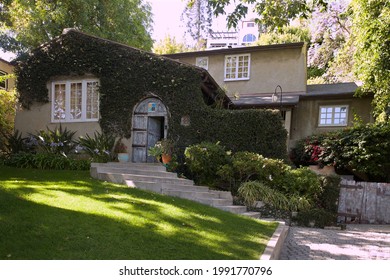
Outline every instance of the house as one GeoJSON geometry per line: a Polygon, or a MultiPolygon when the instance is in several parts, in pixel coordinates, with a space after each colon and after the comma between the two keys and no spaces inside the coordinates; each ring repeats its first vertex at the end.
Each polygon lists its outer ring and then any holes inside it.
{"type": "MultiPolygon", "coordinates": [[[[13,73],[14,70],[14,66],[9,62],[0,58],[0,76],[8,75],[13,73]]],[[[4,81],[0,81],[0,89],[9,91],[13,89],[15,85],[15,83],[14,79],[8,79],[4,81]]]]}
{"type": "Polygon", "coordinates": [[[310,135],[351,126],[356,113],[365,122],[372,122],[371,105],[372,97],[357,98],[353,96],[358,86],[354,83],[329,84],[321,85],[307,85],[307,62],[306,45],[302,43],[289,43],[289,44],[213,49],[202,51],[171,54],[164,56],[207,69],[216,82],[222,86],[232,101],[231,109],[267,108],[281,110],[284,126],[288,133],[288,147],[293,148],[296,141],[310,135]]]}
{"type": "Polygon", "coordinates": [[[21,105],[15,116],[15,128],[25,135],[61,125],[69,130],[76,132],[76,137],[86,135],[93,136],[95,132],[104,132],[124,139],[133,162],[147,162],[155,160],[148,153],[148,149],[162,138],[169,138],[173,140],[177,149],[183,152],[186,146],[204,141],[220,142],[233,151],[240,149],[261,153],[269,157],[284,158],[286,151],[286,134],[280,121],[280,115],[270,110],[227,110],[233,104],[231,100],[222,90],[214,78],[204,68],[182,62],[136,49],[119,43],[89,35],[73,29],[68,29],[60,36],[32,51],[24,60],[19,62],[15,70],[17,77],[17,88],[21,105]]]}

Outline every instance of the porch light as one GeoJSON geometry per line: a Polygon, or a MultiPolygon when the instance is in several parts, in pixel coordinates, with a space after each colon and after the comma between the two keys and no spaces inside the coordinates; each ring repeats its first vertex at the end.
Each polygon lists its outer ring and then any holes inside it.
{"type": "Polygon", "coordinates": [[[282,89],[280,85],[277,85],[275,89],[275,91],[273,95],[272,96],[272,102],[275,103],[279,100],[280,100],[280,112],[282,112],[282,104],[283,94],[282,89]],[[280,91],[280,93],[277,92],[279,87],[280,91]]]}

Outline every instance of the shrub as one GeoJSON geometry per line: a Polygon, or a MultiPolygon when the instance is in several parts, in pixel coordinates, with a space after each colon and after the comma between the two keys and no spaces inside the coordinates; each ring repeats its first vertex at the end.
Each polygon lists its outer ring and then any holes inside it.
{"type": "Polygon", "coordinates": [[[311,204],[310,200],[303,196],[287,195],[277,190],[271,188],[265,185],[264,183],[256,181],[248,181],[250,182],[243,183],[238,190],[238,194],[244,199],[245,203],[248,207],[252,207],[255,201],[261,200],[266,204],[278,209],[292,211],[300,210],[310,208],[311,204]]]}
{"type": "Polygon", "coordinates": [[[297,217],[293,218],[293,221],[297,222],[298,225],[303,226],[310,226],[310,222],[314,222],[314,227],[324,228],[326,226],[331,226],[336,224],[337,220],[337,214],[329,212],[327,210],[320,208],[314,208],[312,209],[308,209],[298,212],[298,213],[297,217]]]}
{"type": "Polygon", "coordinates": [[[76,141],[73,141],[73,137],[76,132],[71,131],[67,129],[68,128],[63,129],[61,123],[59,127],[60,128],[56,127],[52,130],[48,128],[46,131],[42,130],[35,135],[30,135],[37,140],[38,147],[38,151],[40,150],[47,153],[67,155],[71,153],[74,149],[76,145],[76,141]]]}
{"type": "Polygon", "coordinates": [[[210,186],[216,186],[218,183],[218,179],[216,176],[217,172],[223,165],[227,164],[230,160],[229,152],[227,152],[223,146],[219,145],[219,143],[202,142],[202,143],[196,145],[192,145],[186,148],[185,153],[185,162],[194,179],[197,184],[204,184],[210,186]]]}
{"type": "Polygon", "coordinates": [[[90,160],[78,160],[67,157],[63,155],[58,154],[40,153],[35,154],[23,152],[19,152],[19,153],[11,155],[7,160],[6,158],[5,164],[11,166],[21,168],[35,168],[39,169],[74,170],[90,170],[90,160]]]}
{"type": "Polygon", "coordinates": [[[88,135],[87,133],[85,137],[79,137],[78,143],[87,154],[91,157],[93,162],[107,162],[114,159],[114,156],[112,152],[115,144],[115,137],[104,133],[95,132],[93,138],[88,135]]]}
{"type": "Polygon", "coordinates": [[[319,181],[321,185],[322,192],[318,198],[318,205],[319,207],[324,209],[329,212],[333,213],[337,213],[338,211],[338,202],[340,191],[340,184],[341,178],[338,176],[334,175],[332,176],[321,176],[319,177],[319,181]]]}

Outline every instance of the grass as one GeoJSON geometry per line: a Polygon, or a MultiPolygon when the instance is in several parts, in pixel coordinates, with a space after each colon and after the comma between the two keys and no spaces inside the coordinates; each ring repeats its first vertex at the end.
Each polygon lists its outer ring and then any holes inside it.
{"type": "Polygon", "coordinates": [[[179,259],[203,260],[212,259],[258,259],[265,248],[277,225],[236,215],[183,199],[169,197],[92,179],[88,172],[62,171],[47,171],[31,169],[20,169],[0,166],[0,259],[45,260],[49,259],[64,260],[98,259],[103,260],[132,259],[141,260],[154,259],[158,260],[179,259]]]}

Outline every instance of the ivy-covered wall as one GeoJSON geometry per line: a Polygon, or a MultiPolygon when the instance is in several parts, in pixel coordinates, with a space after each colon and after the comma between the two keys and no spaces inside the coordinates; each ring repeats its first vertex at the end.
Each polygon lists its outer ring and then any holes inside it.
{"type": "Polygon", "coordinates": [[[159,56],[72,30],[33,51],[29,56],[16,67],[17,81],[16,85],[19,93],[19,100],[25,108],[36,102],[49,102],[47,82],[57,76],[76,76],[91,74],[100,79],[100,126],[104,132],[129,138],[131,134],[132,115],[134,107],[139,101],[148,96],[156,96],[160,98],[169,110],[169,138],[175,140],[177,147],[183,147],[203,141],[219,141],[229,149],[234,151],[243,150],[257,152],[269,157],[286,158],[286,134],[277,112],[258,110],[245,110],[239,111],[224,109],[217,109],[206,104],[204,93],[201,88],[204,71],[190,65],[184,64],[159,56]],[[189,125],[182,125],[182,117],[188,117],[189,125]]]}

